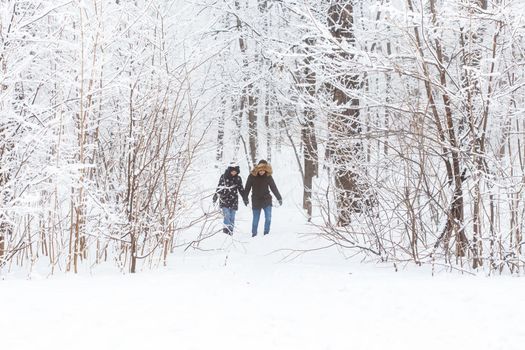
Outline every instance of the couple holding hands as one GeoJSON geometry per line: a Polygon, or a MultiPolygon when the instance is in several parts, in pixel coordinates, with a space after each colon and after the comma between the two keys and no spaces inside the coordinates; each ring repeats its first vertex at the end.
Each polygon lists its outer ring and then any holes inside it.
{"type": "Polygon", "coordinates": [[[265,215],[264,230],[264,235],[268,234],[270,230],[272,207],[272,198],[270,192],[271,191],[277,199],[280,205],[282,205],[282,198],[272,177],[272,166],[265,160],[260,160],[251,172],[246,182],[246,187],[243,187],[242,179],[239,175],[240,169],[238,165],[234,163],[230,164],[226,170],[221,176],[213,198],[214,203],[218,201],[224,217],[224,225],[223,232],[232,236],[234,227],[236,210],[238,210],[238,194],[240,194],[245,205],[249,204],[248,199],[248,195],[252,192],[251,200],[253,217],[252,222],[252,237],[256,237],[261,213],[263,210],[265,215]]]}

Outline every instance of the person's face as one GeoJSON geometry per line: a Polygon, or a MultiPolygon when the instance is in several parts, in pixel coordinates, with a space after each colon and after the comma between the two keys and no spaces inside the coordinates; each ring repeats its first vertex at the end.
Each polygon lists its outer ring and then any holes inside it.
{"type": "Polygon", "coordinates": [[[265,173],[265,170],[259,170],[258,173],[259,176],[261,176],[265,175],[266,171],[265,173]]]}
{"type": "Polygon", "coordinates": [[[233,176],[236,176],[237,175],[237,171],[235,170],[233,170],[229,173],[233,176]]]}

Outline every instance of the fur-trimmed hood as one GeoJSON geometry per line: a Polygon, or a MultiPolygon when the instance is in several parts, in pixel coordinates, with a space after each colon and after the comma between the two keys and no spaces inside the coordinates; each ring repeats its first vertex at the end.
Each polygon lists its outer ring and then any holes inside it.
{"type": "Polygon", "coordinates": [[[240,167],[237,165],[232,165],[234,164],[230,165],[229,165],[227,169],[225,170],[225,174],[226,176],[230,176],[231,171],[235,170],[237,173],[238,176],[240,173],[240,167]]]}
{"type": "Polygon", "coordinates": [[[258,172],[261,170],[263,170],[267,173],[264,175],[269,176],[270,176],[273,174],[273,170],[270,164],[268,163],[259,163],[259,164],[255,166],[251,172],[251,175],[256,176],[258,176],[258,172]]]}
{"type": "Polygon", "coordinates": [[[224,176],[229,177],[231,177],[231,171],[236,171],[238,176],[240,173],[240,166],[235,162],[231,162],[226,169],[224,173],[224,176]]]}

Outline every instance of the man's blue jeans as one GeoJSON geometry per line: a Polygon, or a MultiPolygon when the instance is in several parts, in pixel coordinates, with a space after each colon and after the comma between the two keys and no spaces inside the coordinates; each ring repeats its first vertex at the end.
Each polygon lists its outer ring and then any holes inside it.
{"type": "Polygon", "coordinates": [[[252,208],[253,213],[252,228],[252,237],[256,236],[260,217],[261,213],[261,210],[264,210],[265,217],[264,228],[264,233],[265,235],[269,233],[271,221],[271,218],[272,206],[270,205],[266,207],[261,209],[262,208],[252,208]]]}
{"type": "Polygon", "coordinates": [[[223,224],[224,222],[224,228],[226,233],[232,234],[233,232],[235,221],[236,210],[229,208],[222,208],[224,219],[223,224]]]}

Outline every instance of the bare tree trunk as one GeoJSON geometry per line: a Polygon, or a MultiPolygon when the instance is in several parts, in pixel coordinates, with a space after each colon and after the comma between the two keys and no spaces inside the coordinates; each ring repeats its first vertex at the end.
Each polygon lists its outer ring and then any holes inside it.
{"type": "Polygon", "coordinates": [[[303,198],[303,209],[306,209],[308,221],[312,219],[312,198],[313,178],[318,175],[318,150],[315,129],[315,111],[308,105],[313,103],[316,95],[316,76],[315,72],[311,67],[313,58],[308,54],[310,47],[314,45],[314,39],[310,38],[306,40],[307,54],[304,61],[303,77],[306,95],[310,100],[306,102],[306,106],[304,112],[304,121],[302,124],[302,141],[304,146],[303,159],[304,157],[303,198]]]}
{"type": "MultiPolygon", "coordinates": [[[[2,260],[3,256],[4,257],[5,252],[4,231],[6,231],[2,228],[0,228],[0,231],[1,229],[2,233],[0,233],[0,263],[2,260]]],[[[0,264],[1,267],[1,262],[0,264]]]]}
{"type": "MultiPolygon", "coordinates": [[[[5,242],[7,238],[11,235],[12,230],[11,226],[5,217],[3,213],[0,213],[0,266],[2,266],[2,259],[6,253],[5,250],[5,242]]],[[[2,192],[8,181],[9,177],[7,170],[4,164],[7,160],[3,157],[6,157],[6,149],[13,147],[10,145],[9,141],[5,140],[0,145],[0,190],[2,192]]],[[[5,205],[5,197],[0,205],[5,205]]],[[[0,132],[2,132],[4,127],[0,125],[0,132]]]]}
{"type": "MultiPolygon", "coordinates": [[[[359,122],[360,112],[360,102],[358,98],[349,96],[349,91],[360,89],[359,75],[345,72],[338,72],[337,83],[332,85],[333,100],[339,108],[329,116],[329,143],[327,149],[334,169],[335,183],[337,191],[338,225],[347,226],[351,220],[351,213],[362,211],[362,189],[359,182],[359,174],[355,170],[362,157],[363,149],[361,141],[356,140],[361,133],[361,127],[359,122]]],[[[353,3],[343,0],[335,0],[330,7],[328,15],[329,28],[332,35],[338,42],[346,42],[353,45],[355,41],[353,23],[353,3]]],[[[344,62],[353,60],[353,55],[337,48],[337,59],[344,62]]]]}
{"type": "MultiPolygon", "coordinates": [[[[447,143],[445,130],[441,121],[441,117],[436,104],[433,91],[432,89],[429,65],[426,60],[423,49],[423,45],[418,28],[414,26],[415,45],[417,46],[417,51],[419,55],[420,62],[423,72],[423,74],[425,89],[432,115],[438,134],[439,141],[442,143],[442,151],[444,155],[443,159],[446,167],[449,184],[453,182],[453,174],[451,162],[448,156],[449,152],[445,144],[447,143]]],[[[414,11],[412,0],[407,0],[408,7],[410,11],[414,11]]]]}
{"type": "Polygon", "coordinates": [[[266,158],[270,163],[272,159],[272,143],[273,139],[272,135],[270,113],[271,105],[270,96],[273,96],[273,94],[270,94],[270,88],[269,84],[266,84],[266,89],[265,93],[266,97],[265,104],[265,110],[264,117],[266,132],[266,158]]]}
{"type": "MultiPolygon", "coordinates": [[[[443,57],[443,52],[439,38],[434,41],[438,64],[440,83],[444,91],[442,97],[445,108],[446,127],[448,132],[448,140],[450,144],[450,152],[452,159],[452,166],[454,182],[454,192],[452,206],[452,211],[448,214],[448,219],[451,223],[449,229],[446,233],[446,240],[448,241],[452,233],[453,229],[456,234],[456,256],[460,257],[465,256],[466,250],[468,246],[468,241],[465,234],[464,221],[464,210],[463,183],[464,175],[461,170],[459,150],[459,143],[456,134],[455,124],[452,113],[451,103],[451,99],[447,91],[446,69],[443,57]]],[[[435,5],[435,0],[430,0],[430,7],[432,15],[432,22],[437,25],[437,13],[435,5]]]]}
{"type": "Polygon", "coordinates": [[[310,221],[312,217],[312,200],[313,178],[318,175],[317,146],[317,142],[315,133],[314,116],[306,111],[307,120],[302,129],[302,139],[304,146],[304,174],[303,205],[303,209],[306,209],[308,221],[310,221]]]}
{"type": "MultiPolygon", "coordinates": [[[[271,98],[275,96],[274,87],[270,85],[268,81],[263,82],[264,91],[262,91],[261,98],[264,98],[264,125],[266,129],[266,160],[271,161],[272,159],[272,148],[273,134],[271,128],[271,116],[272,102],[271,98]]],[[[271,27],[271,20],[270,13],[268,10],[268,0],[258,0],[260,13],[263,20],[263,31],[265,35],[269,35],[269,30],[271,27]]],[[[264,61],[261,56],[260,65],[262,70],[266,71],[267,67],[264,61]]]]}
{"type": "MultiPolygon", "coordinates": [[[[239,117],[242,116],[244,112],[244,107],[247,101],[248,121],[248,133],[249,153],[249,157],[252,164],[256,163],[257,151],[257,116],[256,112],[257,106],[257,99],[254,92],[254,82],[248,83],[249,77],[245,75],[244,80],[246,85],[243,90],[240,103],[239,117]]],[[[243,62],[243,72],[248,72],[249,62],[247,57],[248,53],[247,40],[244,34],[241,20],[237,15],[237,28],[239,32],[239,45],[243,62]]],[[[241,8],[238,0],[236,0],[235,4],[237,11],[241,8]]],[[[242,118],[239,119],[239,127],[242,122],[242,118]]]]}
{"type": "Polygon", "coordinates": [[[126,204],[128,231],[130,243],[130,272],[135,274],[136,270],[137,244],[136,243],[136,229],[135,204],[137,185],[137,176],[136,171],[137,163],[138,143],[139,141],[133,138],[134,129],[135,123],[133,110],[134,102],[134,86],[130,83],[129,108],[129,113],[128,136],[129,141],[127,152],[127,190],[125,203],[126,204]]]}
{"type": "MultiPolygon", "coordinates": [[[[445,109],[444,122],[442,123],[440,114],[435,103],[434,94],[431,84],[430,70],[424,56],[422,42],[420,38],[418,27],[414,27],[414,32],[423,71],[426,91],[432,113],[437,128],[439,140],[448,146],[442,146],[445,155],[444,159],[446,166],[449,183],[454,186],[451,204],[446,214],[447,220],[443,231],[436,244],[436,247],[442,240],[445,246],[445,250],[448,250],[448,246],[453,232],[456,232],[456,256],[464,256],[468,243],[464,230],[464,201],[462,188],[464,175],[461,171],[459,149],[451,105],[451,99],[447,91],[447,86],[446,71],[441,44],[438,39],[434,39],[434,47],[439,75],[439,81],[441,85],[442,98],[445,109]]],[[[437,26],[437,12],[435,6],[435,0],[430,0],[430,7],[433,24],[437,26]]],[[[408,7],[412,11],[414,10],[412,0],[407,0],[408,7]]]]}
{"type": "Polygon", "coordinates": [[[240,146],[242,139],[241,130],[242,122],[244,114],[245,98],[245,90],[243,90],[237,101],[236,98],[233,98],[233,117],[235,125],[234,138],[235,145],[234,150],[234,154],[238,154],[240,150],[240,146]]]}
{"type": "MultiPolygon", "coordinates": [[[[7,165],[10,151],[14,146],[14,141],[3,137],[0,141],[0,192],[4,192],[5,187],[8,183],[10,179],[10,174],[7,165]]],[[[14,3],[9,21],[3,24],[7,29],[5,33],[0,32],[0,43],[2,47],[2,51],[0,53],[0,70],[2,74],[2,77],[7,77],[8,69],[7,55],[4,51],[6,48],[5,38],[10,34],[16,20],[16,12],[17,4],[14,3]]],[[[4,213],[0,213],[0,268],[5,261],[4,258],[7,258],[6,242],[13,232],[13,228],[4,213]]],[[[10,127],[5,123],[0,121],[0,135],[6,135],[5,131],[10,127]]],[[[5,196],[1,196],[0,206],[4,206],[8,200],[5,196]]],[[[0,91],[5,89],[7,87],[2,79],[0,86],[0,91]]],[[[4,102],[0,100],[0,110],[3,110],[4,102]]]]}
{"type": "MultiPolygon", "coordinates": [[[[2,265],[2,261],[6,253],[6,241],[8,237],[12,234],[12,226],[7,220],[4,214],[0,213],[0,268],[2,265]]],[[[0,149],[0,191],[4,187],[7,182],[7,174],[2,173],[2,166],[1,162],[3,161],[2,156],[3,158],[3,149],[0,149]]]]}
{"type": "Polygon", "coordinates": [[[223,91],[222,106],[222,111],[220,114],[218,121],[217,143],[216,158],[217,161],[222,161],[223,159],[224,147],[225,122],[226,116],[226,93],[227,92],[223,91]]]}
{"type": "Polygon", "coordinates": [[[257,108],[257,98],[253,90],[255,85],[251,84],[247,87],[248,99],[248,131],[249,143],[250,159],[253,165],[257,162],[258,145],[257,116],[256,110],[257,108]]]}
{"type": "Polygon", "coordinates": [[[487,169],[481,149],[485,135],[478,132],[479,119],[481,118],[480,97],[481,92],[480,87],[479,74],[476,74],[480,68],[482,36],[482,32],[477,29],[472,28],[476,21],[475,15],[476,7],[486,10],[487,2],[482,0],[472,0],[467,10],[469,19],[468,28],[461,28],[462,62],[464,68],[462,75],[462,84],[463,90],[466,94],[465,103],[465,116],[461,121],[459,129],[460,133],[468,124],[470,139],[470,151],[472,155],[472,161],[475,163],[477,170],[473,175],[474,190],[473,197],[473,240],[471,248],[473,255],[473,268],[477,268],[483,264],[482,255],[482,229],[481,211],[482,201],[481,186],[483,175],[487,169]]]}
{"type": "MultiPolygon", "coordinates": [[[[71,262],[74,273],[77,273],[79,260],[83,246],[85,217],[84,196],[83,182],[84,182],[85,169],[81,169],[79,181],[80,187],[72,189],[71,228],[70,239],[74,240],[69,244],[69,259],[67,267],[68,272],[71,268],[71,262]]],[[[79,149],[78,158],[79,164],[85,164],[86,155],[85,155],[87,140],[87,114],[85,111],[86,106],[84,100],[85,96],[84,77],[85,58],[83,13],[80,9],[79,16],[79,27],[80,33],[79,37],[81,50],[80,53],[80,71],[79,82],[80,86],[79,91],[79,111],[76,115],[77,132],[77,140],[79,149]]]]}

